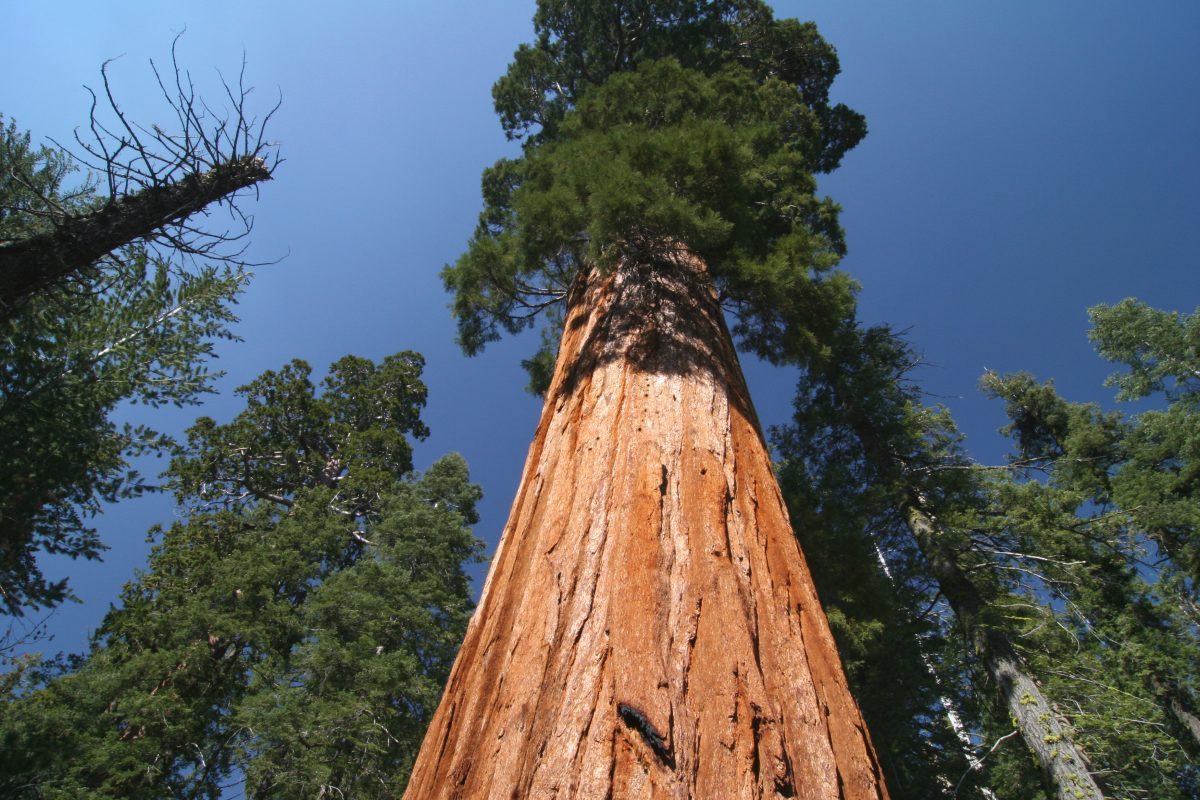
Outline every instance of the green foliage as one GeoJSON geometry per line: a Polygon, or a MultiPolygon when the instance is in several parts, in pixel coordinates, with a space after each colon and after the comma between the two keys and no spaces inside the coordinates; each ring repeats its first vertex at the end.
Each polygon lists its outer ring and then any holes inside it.
{"type": "Polygon", "coordinates": [[[188,516],[167,529],[151,532],[157,541],[147,570],[129,585],[100,628],[89,655],[63,667],[28,664],[11,678],[0,719],[0,785],[9,797],[218,797],[236,773],[244,774],[246,796],[261,798],[331,795],[398,797],[473,608],[463,563],[477,558],[481,544],[469,531],[480,495],[459,455],[446,456],[421,475],[411,473],[411,437],[428,433],[418,417],[425,398],[419,355],[403,352],[378,363],[347,357],[333,365],[318,394],[302,361],[265,374],[241,389],[247,408],[227,425],[203,418],[190,430],[188,448],[173,461],[170,475],[188,516]]]}
{"type": "Polygon", "coordinates": [[[984,376],[984,390],[1005,401],[1016,451],[1008,465],[987,469],[970,463],[945,412],[925,408],[904,372],[916,361],[905,344],[885,330],[861,331],[848,324],[827,360],[812,359],[800,380],[794,425],[775,434],[783,456],[782,481],[848,669],[898,796],[911,790],[913,775],[935,776],[938,785],[955,784],[959,795],[987,788],[1003,799],[1053,796],[1062,789],[1041,782],[1029,748],[1059,741],[1022,742],[982,658],[981,640],[1003,639],[1068,724],[1065,735],[1084,753],[1108,797],[1195,798],[1200,735],[1196,666],[1200,661],[1194,553],[1196,452],[1195,353],[1189,337],[1193,318],[1159,312],[1130,301],[1092,311],[1100,351],[1129,367],[1113,381],[1127,398],[1159,397],[1165,404],[1131,415],[1067,401],[1027,374],[984,376]],[[891,726],[916,726],[954,711],[974,742],[960,750],[982,760],[982,769],[963,771],[912,746],[891,753],[891,726]],[[935,541],[914,545],[902,510],[918,506],[933,516],[935,541]],[[926,676],[898,640],[884,656],[870,648],[893,631],[922,639],[926,676]],[[867,567],[871,547],[878,547],[896,581],[890,587],[867,567]],[[874,687],[895,678],[892,697],[880,700],[874,687]],[[970,592],[955,591],[954,580],[969,582],[970,592]]]}
{"type": "Polygon", "coordinates": [[[1113,306],[1096,306],[1088,311],[1093,326],[1089,337],[1096,343],[1099,353],[1108,360],[1128,367],[1130,372],[1113,374],[1107,384],[1119,388],[1118,399],[1134,399],[1157,393],[1166,393],[1169,399],[1194,404],[1200,392],[1200,310],[1190,315],[1153,309],[1135,299],[1127,299],[1113,306]]]}
{"type": "Polygon", "coordinates": [[[306,363],[295,360],[278,371],[269,371],[235,392],[246,399],[247,409],[226,426],[201,416],[187,432],[186,457],[174,461],[169,472],[181,503],[188,500],[234,509],[266,501],[289,507],[294,503],[294,493],[303,488],[326,487],[338,511],[351,518],[370,517],[375,496],[412,467],[412,450],[406,435],[423,440],[429,433],[418,415],[426,400],[426,388],[420,379],[425,360],[417,353],[405,352],[389,356],[378,365],[366,359],[348,356],[333,364],[318,396],[309,378],[311,371],[306,363]]]}
{"type": "Polygon", "coordinates": [[[831,170],[866,131],[861,117],[845,107],[828,105],[828,88],[838,70],[836,56],[811,25],[775,20],[762,2],[732,2],[540,3],[535,22],[537,43],[520,47],[506,76],[495,86],[496,108],[509,135],[526,138],[522,158],[497,162],[483,177],[484,212],[466,253],[442,274],[459,321],[460,343],[473,354],[488,342],[533,325],[541,311],[560,302],[577,275],[630,258],[647,262],[684,248],[705,259],[725,303],[738,314],[735,332],[746,346],[775,361],[795,360],[815,351],[853,304],[854,283],[832,269],[844,251],[836,204],[816,196],[814,173],[831,170]]]}
{"type": "MultiPolygon", "coordinates": [[[[913,776],[924,776],[926,786],[956,786],[958,797],[986,789],[1005,799],[1055,796],[1059,789],[1044,785],[982,660],[979,639],[1003,638],[1069,724],[1068,732],[1113,797],[1194,798],[1196,667],[1200,662],[1191,583],[1167,552],[1173,538],[1145,521],[1184,520],[1197,506],[1186,490],[1187,392],[1175,390],[1170,408],[1132,417],[1062,400],[1050,384],[1039,384],[1028,375],[984,376],[984,389],[1006,401],[1017,452],[1008,466],[986,470],[971,463],[947,414],[922,407],[920,393],[904,377],[916,360],[904,343],[885,329],[861,331],[847,324],[828,361],[813,360],[800,378],[794,424],[774,434],[782,456],[781,481],[857,694],[898,797],[914,791],[913,776]],[[905,744],[895,753],[892,738],[953,713],[973,742],[931,751],[905,744]],[[935,519],[935,545],[915,541],[903,509],[920,506],[935,519]],[[869,567],[872,548],[877,548],[893,579],[890,585],[869,567]],[[1170,439],[1160,419],[1168,413],[1182,439],[1170,439]],[[982,760],[982,769],[965,770],[965,753],[982,760]],[[969,580],[970,592],[955,591],[953,580],[969,580]]],[[[1186,352],[1161,350],[1153,355],[1156,364],[1170,363],[1174,374],[1186,374],[1186,352]]],[[[1109,328],[1103,341],[1129,335],[1109,328]]]]}
{"type": "Polygon", "coordinates": [[[1200,469],[1200,415],[1196,403],[1196,318],[1156,310],[1129,299],[1115,306],[1092,308],[1092,337],[1102,355],[1129,367],[1109,380],[1122,400],[1159,396],[1166,404],[1131,415],[1101,412],[1095,405],[1068,402],[1049,383],[1039,384],[1029,375],[985,376],[984,389],[1006,403],[1018,449],[1015,461],[1046,476],[1009,487],[1002,522],[1021,533],[1020,549],[1041,559],[1036,575],[1053,602],[1045,614],[1059,624],[1041,629],[1029,650],[1051,691],[1074,706],[1073,722],[1092,756],[1111,771],[1107,783],[1119,796],[1195,797],[1195,759],[1200,753],[1200,697],[1196,667],[1200,662],[1197,604],[1197,550],[1193,539],[1200,513],[1195,477],[1200,469]]]}
{"type": "Polygon", "coordinates": [[[258,736],[246,773],[252,796],[316,796],[323,787],[337,787],[350,797],[397,796],[403,787],[430,717],[434,712],[471,613],[470,588],[460,564],[475,558],[481,545],[463,525],[477,520],[473,511],[480,491],[468,482],[465,462],[459,456],[448,456],[391,498],[370,534],[379,554],[328,578],[305,604],[300,618],[309,637],[296,650],[287,669],[273,678],[272,692],[257,692],[241,708],[238,716],[254,726],[258,736]]]}
{"type": "Polygon", "coordinates": [[[618,4],[572,0],[540,0],[534,17],[535,43],[520,45],[508,70],[493,88],[496,109],[506,133],[512,138],[553,139],[564,116],[588,89],[602,84],[613,74],[636,69],[643,62],[672,57],[686,68],[709,73],[736,62],[761,80],[773,76],[796,87],[805,102],[820,112],[824,146],[816,167],[820,172],[834,169],[843,154],[861,139],[865,129],[862,117],[842,105],[828,106],[828,90],[840,69],[835,50],[821,38],[814,24],[775,19],[769,7],[759,0],[635,0],[618,4]]]}
{"type": "MultiPolygon", "coordinates": [[[[30,298],[0,323],[0,516],[0,613],[19,615],[29,607],[52,606],[70,595],[65,581],[47,582],[36,563],[39,552],[96,559],[104,548],[88,521],[104,503],[136,495],[147,488],[128,464],[137,455],[166,448],[169,441],[145,425],[118,426],[110,417],[123,402],[154,406],[194,404],[216,376],[205,367],[216,340],[233,338],[228,327],[236,319],[230,309],[248,278],[241,270],[204,267],[184,272],[162,253],[128,245],[59,287],[30,298]]],[[[86,182],[70,191],[63,185],[73,168],[66,156],[50,148],[31,149],[28,138],[11,123],[0,127],[0,241],[25,239],[47,229],[49,212],[83,212],[94,200],[86,182]]]]}
{"type": "Polygon", "coordinates": [[[1113,501],[1133,516],[1136,526],[1171,558],[1173,573],[1168,575],[1174,592],[1179,593],[1190,608],[1192,623],[1200,625],[1200,545],[1194,533],[1200,528],[1200,309],[1190,315],[1156,310],[1134,300],[1126,300],[1114,306],[1098,306],[1090,310],[1093,323],[1091,336],[1102,356],[1127,367],[1129,372],[1114,374],[1107,383],[1117,387],[1119,400],[1159,396],[1167,405],[1140,414],[1123,443],[1126,458],[1112,480],[1113,501]]]}
{"type": "MultiPolygon", "coordinates": [[[[779,470],[781,487],[834,634],[850,685],[865,717],[894,798],[952,797],[960,778],[968,773],[966,750],[949,722],[949,714],[958,714],[964,726],[973,723],[968,699],[963,696],[965,670],[953,630],[943,627],[937,589],[908,530],[903,508],[912,485],[901,465],[910,463],[918,475],[929,476],[938,462],[930,456],[940,448],[953,451],[958,438],[945,432],[944,413],[918,411],[908,402],[914,389],[903,378],[916,360],[907,347],[887,329],[863,330],[848,324],[841,329],[825,361],[813,361],[799,379],[792,425],[772,431],[773,444],[782,461],[779,470]],[[863,425],[875,432],[897,459],[880,457],[858,433],[863,425]]],[[[924,480],[921,490],[943,496],[952,486],[924,480]]],[[[962,473],[952,470],[940,474],[949,481],[962,483],[962,473]]],[[[969,780],[957,796],[975,797],[969,780]]]]}

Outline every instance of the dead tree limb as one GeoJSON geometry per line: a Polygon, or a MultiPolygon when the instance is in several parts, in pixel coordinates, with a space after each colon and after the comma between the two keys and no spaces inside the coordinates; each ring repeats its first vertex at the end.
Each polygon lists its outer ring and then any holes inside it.
{"type": "MultiPolygon", "coordinates": [[[[260,120],[249,115],[244,61],[235,86],[221,79],[228,104],[218,112],[197,95],[191,76],[178,65],[178,36],[172,46],[172,74],[169,82],[151,61],[156,80],[176,119],[171,133],[156,124],[147,128],[129,120],[114,95],[106,62],[101,69],[105,114],[94,91],[87,135],[76,129],[76,149],[58,147],[90,172],[96,185],[107,187],[107,199],[68,208],[48,197],[37,207],[25,206],[20,213],[41,218],[38,233],[25,238],[0,242],[0,321],[11,318],[30,296],[80,279],[86,292],[97,262],[130,244],[140,243],[179,255],[244,265],[242,241],[252,229],[253,219],[238,207],[237,194],[270,179],[280,161],[276,146],[264,137],[265,129],[279,102],[260,120]],[[234,225],[227,229],[215,229],[195,220],[215,204],[227,207],[234,225]]],[[[16,173],[0,177],[33,187],[33,182],[16,173]]]]}

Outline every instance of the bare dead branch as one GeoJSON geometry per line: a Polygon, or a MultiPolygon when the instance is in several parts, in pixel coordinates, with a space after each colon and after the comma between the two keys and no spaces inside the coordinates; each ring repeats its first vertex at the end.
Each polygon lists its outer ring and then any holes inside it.
{"type": "Polygon", "coordinates": [[[31,295],[51,289],[70,290],[72,282],[82,283],[84,291],[94,291],[100,260],[135,242],[179,256],[246,267],[244,240],[253,228],[253,219],[237,202],[242,193],[270,179],[281,160],[276,146],[266,138],[266,127],[281,103],[277,101],[260,120],[250,113],[251,90],[246,84],[244,58],[235,84],[221,78],[226,108],[216,110],[197,95],[190,73],[181,68],[176,52],[181,34],[172,42],[172,79],[167,79],[152,60],[151,67],[166,104],[171,108],[176,128],[172,133],[157,125],[142,126],[128,117],[118,100],[109,73],[110,60],[101,65],[102,93],[87,89],[92,100],[86,134],[76,129],[74,150],[55,144],[78,163],[92,172],[107,189],[107,199],[71,213],[61,205],[48,204],[38,212],[51,223],[49,231],[23,239],[0,242],[0,320],[9,319],[31,295]],[[212,227],[208,219],[212,205],[226,207],[230,220],[228,228],[212,227]]]}

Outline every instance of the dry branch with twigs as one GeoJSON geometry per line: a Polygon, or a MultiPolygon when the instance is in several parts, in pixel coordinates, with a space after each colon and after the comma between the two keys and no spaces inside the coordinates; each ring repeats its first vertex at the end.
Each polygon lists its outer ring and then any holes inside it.
{"type": "MultiPolygon", "coordinates": [[[[148,128],[129,119],[114,96],[106,62],[101,69],[106,116],[101,114],[101,101],[93,91],[88,135],[76,130],[77,148],[58,147],[94,174],[107,189],[107,198],[81,212],[70,212],[48,198],[39,213],[48,218],[49,230],[28,238],[0,242],[0,319],[10,318],[32,294],[94,275],[94,265],[115,251],[136,241],[180,255],[243,265],[244,241],[254,222],[237,204],[238,194],[271,178],[280,161],[276,145],[265,138],[265,128],[279,106],[278,100],[261,120],[249,114],[248,102],[252,89],[245,85],[245,60],[234,86],[221,77],[229,107],[216,110],[197,94],[189,72],[180,68],[177,56],[178,35],[172,46],[172,79],[169,84],[152,60],[151,65],[162,93],[176,117],[175,133],[153,124],[148,128]],[[195,220],[214,204],[226,207],[234,223],[222,230],[195,220]]],[[[32,187],[32,183],[15,174],[8,177],[32,187]]]]}

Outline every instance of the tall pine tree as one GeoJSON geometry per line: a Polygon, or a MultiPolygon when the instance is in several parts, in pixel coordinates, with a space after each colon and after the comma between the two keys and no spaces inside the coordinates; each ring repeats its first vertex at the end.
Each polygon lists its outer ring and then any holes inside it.
{"type": "Polygon", "coordinates": [[[0,120],[0,614],[20,615],[30,608],[54,606],[70,594],[66,581],[47,582],[38,565],[38,553],[97,559],[104,548],[89,520],[105,503],[136,495],[148,489],[129,463],[141,453],[166,450],[170,440],[145,425],[116,425],[111,414],[123,402],[149,406],[195,404],[216,375],[206,367],[216,340],[232,338],[233,305],[249,277],[242,256],[253,219],[239,205],[238,194],[269,179],[278,163],[277,148],[264,137],[271,112],[256,121],[248,108],[249,87],[222,85],[223,102],[205,102],[173,56],[174,75],[155,73],[174,124],[139,125],[122,110],[104,64],[102,100],[92,103],[88,138],[77,132],[78,151],[31,146],[29,135],[0,120]],[[219,205],[231,212],[233,223],[212,229],[197,219],[219,205]]]}
{"type": "Polygon", "coordinates": [[[947,792],[979,791],[1006,798],[1099,796],[1189,798],[1195,795],[1197,641],[1186,553],[1197,503],[1190,493],[1196,364],[1189,341],[1195,318],[1160,312],[1129,300],[1116,306],[1093,309],[1093,335],[1102,354],[1130,368],[1111,379],[1126,400],[1160,394],[1166,407],[1129,415],[1063,400],[1050,384],[1039,384],[1027,375],[985,375],[984,389],[1007,403],[1016,450],[1008,464],[983,468],[967,459],[946,412],[922,407],[919,390],[905,379],[916,360],[906,343],[885,329],[862,331],[850,323],[829,361],[810,363],[799,386],[794,424],[777,433],[786,496],[797,513],[813,519],[801,536],[828,550],[863,552],[871,541],[882,557],[879,570],[833,563],[816,571],[819,589],[832,604],[842,652],[863,653],[889,644],[885,632],[907,630],[924,621],[922,670],[914,658],[868,661],[850,674],[868,719],[881,734],[884,765],[905,765],[893,782],[895,792],[912,791],[907,775],[932,773],[947,792]],[[967,767],[944,760],[949,750],[911,747],[886,725],[925,729],[933,715],[968,733],[967,767]],[[881,699],[873,687],[890,679],[897,692],[881,699]],[[880,602],[879,586],[892,587],[893,605],[880,602]],[[1029,754],[1041,768],[1044,790],[1030,768],[1029,754]],[[949,616],[934,626],[941,606],[949,616]]]}
{"type": "MultiPolygon", "coordinates": [[[[37,562],[41,552],[94,560],[105,549],[90,521],[104,503],[137,495],[147,488],[130,463],[138,454],[162,450],[168,441],[147,425],[119,425],[110,418],[121,402],[152,406],[196,403],[217,375],[206,366],[217,340],[232,338],[233,307],[249,276],[231,265],[183,269],[170,252],[127,241],[113,247],[85,269],[0,309],[0,614],[20,615],[31,608],[54,606],[70,594],[66,581],[46,581],[37,562]]],[[[0,238],[7,253],[23,243],[52,239],[59,230],[58,218],[84,219],[102,205],[87,184],[73,186],[74,161],[58,149],[31,146],[29,136],[10,123],[0,125],[0,238]]]]}

